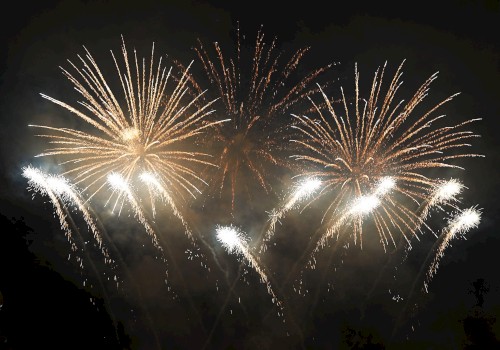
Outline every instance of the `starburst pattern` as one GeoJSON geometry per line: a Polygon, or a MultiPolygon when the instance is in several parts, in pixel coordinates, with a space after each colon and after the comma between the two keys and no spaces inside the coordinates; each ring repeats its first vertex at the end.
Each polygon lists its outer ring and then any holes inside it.
{"type": "Polygon", "coordinates": [[[196,195],[205,181],[197,174],[196,165],[211,165],[208,153],[197,151],[196,142],[198,136],[221,121],[208,121],[207,117],[214,112],[211,108],[213,101],[201,103],[202,92],[194,96],[189,66],[178,75],[174,74],[173,69],[162,66],[162,57],[156,63],[153,44],[150,60],[139,59],[135,50],[131,59],[123,40],[122,48],[123,68],[111,51],[124,97],[120,100],[89,51],[85,48],[85,58],[78,55],[82,68],[69,61],[75,73],[62,68],[63,73],[83,99],[77,107],[44,94],[43,97],[67,110],[84,122],[88,128],[77,129],[53,126],[30,125],[42,130],[38,136],[48,139],[51,146],[37,156],[44,157],[57,157],[64,169],[63,175],[70,177],[75,184],[91,192],[90,198],[105,188],[107,175],[113,172],[122,175],[127,182],[135,181],[143,171],[158,175],[168,186],[172,196],[196,195]]]}
{"type": "MultiPolygon", "coordinates": [[[[430,175],[429,169],[462,168],[453,162],[459,158],[482,156],[462,150],[470,145],[468,141],[479,136],[464,128],[478,119],[470,119],[454,125],[442,125],[445,115],[435,115],[438,109],[457,95],[452,95],[420,114],[417,108],[427,95],[431,84],[436,78],[437,74],[430,76],[407,102],[395,102],[396,94],[402,83],[401,79],[403,62],[398,68],[384,94],[383,80],[386,67],[376,70],[367,99],[360,98],[359,75],[356,65],[355,74],[355,95],[352,109],[342,88],[341,108],[338,109],[322,88],[321,93],[325,107],[317,104],[311,99],[317,116],[294,115],[297,122],[294,128],[298,130],[300,137],[294,140],[301,152],[293,157],[310,167],[300,175],[319,177],[323,183],[323,189],[313,200],[327,197],[328,204],[323,217],[326,229],[319,242],[323,247],[329,238],[339,233],[339,219],[345,216],[354,201],[371,196],[379,190],[381,180],[388,177],[394,181],[390,195],[374,196],[368,213],[385,249],[390,244],[396,245],[394,233],[401,233],[408,245],[425,223],[418,208],[421,203],[437,200],[435,189],[442,181],[430,175]]],[[[362,243],[362,220],[358,219],[351,220],[353,240],[362,243]]]]}
{"type": "Polygon", "coordinates": [[[221,146],[217,162],[219,167],[213,181],[214,188],[218,188],[220,196],[225,188],[229,187],[232,207],[239,192],[248,192],[253,191],[248,184],[256,182],[266,194],[272,190],[271,175],[277,173],[280,169],[290,165],[282,154],[286,144],[282,142],[285,130],[282,126],[289,114],[291,107],[295,108],[309,95],[318,90],[313,83],[332,65],[323,66],[300,77],[299,66],[304,56],[309,51],[308,47],[297,50],[287,60],[279,49],[275,37],[270,43],[266,42],[262,28],[258,31],[253,53],[249,55],[250,61],[244,51],[238,26],[236,34],[236,49],[234,55],[228,57],[222,47],[216,41],[213,45],[213,54],[203,44],[200,39],[196,51],[211,84],[217,92],[225,109],[217,111],[232,119],[231,123],[221,126],[214,141],[221,146]]]}

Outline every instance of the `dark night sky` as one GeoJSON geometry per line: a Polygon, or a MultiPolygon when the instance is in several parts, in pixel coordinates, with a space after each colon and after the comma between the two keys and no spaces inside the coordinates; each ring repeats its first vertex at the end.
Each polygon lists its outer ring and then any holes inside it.
{"type": "MultiPolygon", "coordinates": [[[[500,190],[498,174],[500,117],[500,43],[498,39],[499,1],[452,1],[403,3],[397,6],[383,2],[331,2],[309,1],[269,8],[270,2],[260,1],[69,1],[19,1],[11,3],[10,11],[2,10],[0,65],[1,215],[22,219],[35,232],[28,234],[30,254],[10,250],[6,244],[13,239],[3,238],[0,293],[0,349],[22,349],[18,334],[44,334],[44,338],[31,344],[56,344],[55,339],[65,337],[46,313],[66,307],[65,323],[74,324],[72,344],[76,347],[100,321],[122,329],[130,348],[196,349],[339,348],[435,349],[484,348],[500,342],[500,279],[496,266],[500,266],[499,206],[497,196],[500,190]],[[484,210],[481,225],[469,233],[466,240],[456,240],[446,253],[427,295],[417,291],[409,298],[410,288],[435,238],[426,235],[403,261],[400,253],[384,254],[380,246],[351,247],[335,262],[336,272],[325,258],[320,267],[302,279],[310,294],[298,295],[284,278],[299,257],[320,214],[314,211],[290,214],[278,228],[275,243],[263,260],[280,295],[285,297],[285,317],[280,316],[254,270],[239,266],[236,257],[225,253],[212,236],[215,223],[228,223],[227,203],[210,201],[204,206],[195,201],[188,217],[213,250],[201,245],[210,271],[200,266],[200,259],[189,260],[185,251],[191,248],[174,216],[161,217],[155,222],[168,246],[168,278],[143,228],[125,214],[111,218],[97,208],[119,263],[115,270],[101,264],[95,249],[91,249],[83,273],[74,259],[67,259],[70,248],[46,199],[28,193],[20,168],[28,164],[41,164],[44,160],[33,158],[42,145],[27,124],[58,122],[68,114],[38,95],[63,96],[71,87],[58,68],[67,65],[67,59],[74,60],[87,46],[103,69],[114,71],[109,50],[119,52],[122,34],[128,47],[136,47],[140,54],[148,55],[154,41],[156,52],[187,62],[196,58],[193,48],[198,37],[207,43],[231,44],[237,20],[243,33],[253,39],[262,24],[267,38],[277,35],[279,47],[287,52],[306,46],[312,46],[305,63],[316,67],[336,61],[331,77],[335,88],[353,81],[355,62],[367,82],[376,68],[387,61],[392,72],[404,59],[404,91],[410,93],[437,70],[440,76],[431,86],[429,97],[434,103],[456,92],[462,92],[443,111],[452,122],[482,118],[472,129],[483,137],[473,140],[473,151],[486,156],[459,160],[465,171],[444,172],[438,175],[459,177],[469,189],[463,195],[464,207],[476,205],[484,210]],[[38,283],[18,284],[18,297],[34,298],[16,309],[9,301],[17,269],[21,275],[23,262],[33,258],[36,264],[54,274],[38,283]],[[84,317],[77,313],[92,296],[104,304],[98,313],[90,302],[84,317]],[[119,291],[106,278],[118,274],[123,283],[119,291]],[[34,307],[36,300],[49,303],[46,308],[34,307]],[[62,306],[63,295],[74,300],[62,306]],[[21,286],[29,286],[31,293],[21,292],[21,286]]],[[[251,235],[265,224],[266,214],[278,202],[255,190],[257,206],[242,206],[233,220],[251,235]]],[[[115,335],[112,330],[89,340],[97,348],[115,335]]],[[[20,234],[12,229],[5,234],[20,234]]]]}

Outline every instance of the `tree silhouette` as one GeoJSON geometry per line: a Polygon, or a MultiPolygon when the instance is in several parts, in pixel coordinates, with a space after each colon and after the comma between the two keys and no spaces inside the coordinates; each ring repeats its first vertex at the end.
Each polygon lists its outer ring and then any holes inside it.
{"type": "Polygon", "coordinates": [[[115,328],[103,305],[102,300],[79,288],[46,265],[42,264],[28,248],[31,242],[27,240],[28,234],[33,234],[34,230],[26,225],[23,218],[10,220],[0,213],[0,225],[2,229],[0,236],[0,292],[2,296],[0,308],[0,349],[33,349],[37,348],[86,349],[96,348],[117,349],[126,349],[130,347],[130,339],[125,335],[121,323],[115,328]]]}
{"type": "Polygon", "coordinates": [[[473,294],[476,299],[476,305],[471,310],[466,318],[462,322],[466,337],[464,344],[464,349],[470,350],[481,349],[496,349],[500,348],[500,342],[493,330],[493,326],[496,322],[496,318],[486,313],[483,308],[485,296],[490,290],[489,284],[482,278],[480,278],[471,283],[473,289],[469,290],[469,294],[473,294]]]}

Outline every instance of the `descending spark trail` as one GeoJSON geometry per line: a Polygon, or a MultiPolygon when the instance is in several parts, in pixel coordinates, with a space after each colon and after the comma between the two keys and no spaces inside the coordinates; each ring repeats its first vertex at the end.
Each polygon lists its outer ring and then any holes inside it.
{"type": "MultiPolygon", "coordinates": [[[[75,253],[78,249],[73,240],[72,233],[68,223],[71,222],[76,231],[78,239],[79,237],[83,245],[84,241],[79,232],[78,228],[69,214],[68,209],[69,205],[73,205],[82,212],[85,221],[90,228],[104,258],[105,264],[111,264],[113,261],[103,243],[101,235],[92,217],[80,197],[79,193],[67,179],[60,175],[48,174],[31,166],[27,166],[22,169],[23,176],[28,179],[28,183],[31,189],[49,197],[54,207],[62,228],[71,245],[71,250],[75,253]]],[[[85,254],[98,282],[106,304],[111,302],[100,275],[88,251],[84,249],[85,254]]],[[[113,323],[116,323],[115,315],[110,305],[107,305],[110,315],[113,319],[113,323]]],[[[76,259],[79,263],[83,270],[83,260],[78,255],[76,259]]],[[[115,274],[115,280],[118,288],[118,282],[115,274]]]]}
{"type": "MultiPolygon", "coordinates": [[[[147,172],[143,172],[140,176],[140,178],[148,187],[150,191],[152,200],[153,212],[153,216],[155,211],[154,208],[154,199],[155,195],[160,195],[170,206],[174,214],[181,222],[184,228],[184,231],[186,235],[190,240],[192,244],[196,247],[198,246],[196,242],[191,229],[176,205],[169,192],[165,186],[157,176],[151,173],[147,172]]],[[[202,259],[201,264],[210,271],[210,267],[208,265],[205,261],[205,255],[201,252],[197,252],[196,254],[192,254],[191,257],[195,256],[202,259]]],[[[213,253],[213,248],[199,235],[198,237],[205,246],[213,253]]],[[[218,266],[218,260],[215,257],[215,261],[218,266]]]]}
{"type": "Polygon", "coordinates": [[[306,200],[311,196],[318,190],[321,185],[321,180],[314,178],[306,178],[294,186],[295,187],[285,204],[278,210],[274,209],[273,210],[270,215],[270,220],[269,227],[264,236],[259,251],[261,255],[266,249],[266,244],[271,238],[274,234],[277,221],[278,222],[282,219],[285,214],[300,202],[306,200]]]}
{"type": "Polygon", "coordinates": [[[458,180],[454,179],[439,182],[435,187],[430,198],[425,205],[420,216],[421,220],[424,221],[429,214],[430,209],[436,206],[440,206],[444,204],[452,205],[457,199],[456,197],[461,193],[465,186],[458,180]]]}
{"type": "MultiPolygon", "coordinates": [[[[436,206],[440,208],[445,205],[449,205],[456,210],[459,208],[453,203],[458,200],[457,197],[465,187],[458,179],[450,179],[441,181],[435,186],[428,199],[421,204],[422,210],[418,209],[421,213],[419,217],[419,224],[425,225],[426,218],[428,217],[431,210],[436,206]]],[[[380,281],[385,271],[391,263],[395,255],[391,254],[387,262],[380,271],[377,277],[369,291],[365,300],[365,305],[370,298],[371,295],[380,281]]],[[[431,253],[434,249],[434,246],[430,251],[425,263],[421,266],[425,266],[429,258],[431,253]]],[[[438,238],[432,229],[432,233],[438,238]]],[[[420,276],[423,270],[421,269],[419,276],[420,276]]],[[[420,279],[417,276],[416,280],[420,279]]]]}
{"type": "Polygon", "coordinates": [[[253,52],[246,52],[247,45],[242,42],[238,24],[236,32],[236,48],[230,57],[217,41],[213,43],[213,51],[206,48],[200,40],[195,50],[204,68],[206,74],[224,107],[222,111],[216,111],[230,117],[232,122],[219,126],[214,140],[219,148],[217,163],[220,167],[212,170],[218,172],[213,176],[211,188],[219,191],[219,196],[223,196],[222,192],[227,187],[230,191],[232,209],[239,191],[249,192],[247,187],[251,178],[267,195],[272,189],[270,177],[282,168],[290,166],[281,155],[287,143],[281,142],[287,129],[279,127],[279,119],[289,115],[288,110],[300,106],[299,102],[318,90],[314,84],[332,65],[318,68],[301,75],[303,59],[310,47],[299,49],[286,59],[284,52],[279,51],[276,37],[270,42],[265,41],[265,36],[261,27],[257,33],[255,45],[250,48],[253,52]]]}
{"type": "Polygon", "coordinates": [[[372,193],[368,195],[363,195],[352,201],[343,215],[332,224],[321,237],[312,253],[310,262],[311,266],[314,266],[314,256],[319,250],[325,246],[328,240],[334,236],[334,234],[339,232],[339,228],[350,221],[355,221],[354,234],[361,229],[363,218],[374,212],[374,210],[382,204],[382,200],[388,195],[390,191],[396,188],[396,181],[391,177],[383,177],[378,183],[376,187],[372,193]]]}
{"type": "Polygon", "coordinates": [[[83,215],[84,219],[91,231],[99,247],[104,258],[105,263],[111,263],[112,261],[106,248],[104,247],[101,235],[90,213],[80,195],[74,186],[64,177],[60,175],[47,174],[41,170],[28,165],[22,169],[23,176],[28,179],[28,183],[31,189],[43,195],[47,195],[50,199],[54,207],[62,229],[70,242],[73,252],[77,249],[72,237],[72,233],[67,220],[67,215],[64,213],[66,206],[74,205],[83,215]]]}
{"type": "Polygon", "coordinates": [[[114,172],[107,175],[107,180],[111,187],[116,191],[120,192],[119,196],[123,193],[132,207],[134,214],[138,220],[144,227],[147,233],[151,236],[154,246],[161,251],[163,251],[163,249],[159,243],[157,236],[154,230],[149,223],[144,214],[131,189],[130,188],[128,183],[123,176],[115,172],[114,172]]]}
{"type": "MultiPolygon", "coordinates": [[[[355,73],[355,94],[353,103],[345,96],[343,88],[341,102],[343,108],[336,110],[331,99],[320,89],[324,107],[311,101],[318,117],[294,115],[297,122],[294,126],[300,136],[293,140],[302,151],[293,157],[303,162],[313,169],[303,172],[302,176],[320,176],[325,186],[317,198],[328,196],[329,204],[323,215],[328,227],[332,227],[352,199],[364,196],[382,176],[389,175],[398,183],[390,200],[382,201],[381,205],[375,206],[371,216],[384,249],[390,242],[396,246],[393,234],[396,231],[403,235],[407,245],[411,246],[410,238],[418,238],[417,232],[422,224],[418,211],[419,203],[428,199],[428,194],[440,182],[429,176],[429,169],[462,168],[450,161],[465,157],[478,157],[483,155],[465,152],[453,153],[470,145],[467,140],[480,136],[462,128],[479,119],[467,120],[452,126],[433,127],[444,120],[445,115],[433,116],[435,112],[447,102],[452,100],[457,94],[450,96],[422,114],[413,117],[417,108],[428,95],[430,84],[437,78],[436,73],[427,79],[408,101],[395,103],[395,96],[401,85],[402,63],[398,68],[385,93],[382,88],[385,66],[375,72],[368,98],[360,98],[359,75],[356,64],[355,73]],[[410,231],[409,237],[404,231],[410,231]]],[[[355,230],[353,240],[362,243],[362,230],[355,230]]],[[[377,201],[371,201],[372,207],[377,201]]]]}
{"type": "Polygon", "coordinates": [[[169,193],[158,177],[151,173],[147,172],[143,172],[140,176],[140,178],[150,189],[152,188],[159,193],[162,198],[167,201],[171,208],[174,214],[181,222],[185,229],[186,236],[192,240],[194,240],[192,233],[187,223],[182,215],[178,209],[174,201],[169,193]]]}
{"type": "MultiPolygon", "coordinates": [[[[412,300],[417,285],[422,283],[422,276],[427,268],[427,272],[423,280],[423,286],[421,289],[427,293],[429,284],[431,280],[436,273],[439,265],[440,260],[444,255],[444,251],[449,245],[452,239],[459,235],[463,235],[471,229],[479,225],[481,217],[481,211],[473,207],[467,209],[458,211],[449,221],[447,226],[443,229],[441,234],[430,250],[421,266],[419,271],[411,286],[406,302],[393,328],[392,337],[394,336],[402,323],[403,317],[412,300]],[[434,253],[434,258],[429,266],[428,263],[434,253]]],[[[450,192],[442,190],[449,193],[458,191],[456,187],[452,191],[450,186],[450,192]]]]}
{"type": "Polygon", "coordinates": [[[105,263],[111,263],[112,261],[107,250],[103,245],[101,234],[97,228],[96,224],[84,202],[77,190],[69,182],[64,176],[46,175],[47,182],[58,196],[59,195],[63,202],[69,201],[70,203],[75,205],[78,210],[80,210],[86,223],[92,232],[105,259],[105,263]]]}
{"type": "Polygon", "coordinates": [[[22,169],[22,175],[28,179],[28,184],[30,189],[43,195],[47,195],[49,198],[55,210],[55,212],[59,220],[61,227],[71,246],[72,252],[77,250],[76,244],[73,242],[72,233],[68,223],[66,219],[66,215],[56,193],[56,190],[53,189],[50,183],[46,174],[40,170],[32,167],[33,166],[29,166],[22,169]]]}
{"type": "Polygon", "coordinates": [[[439,266],[440,259],[443,257],[445,249],[449,246],[451,240],[460,235],[462,236],[471,229],[477,227],[480,222],[481,216],[481,212],[473,207],[464,210],[454,216],[449,222],[448,226],[443,231],[441,235],[443,238],[436,252],[434,259],[429,267],[426,280],[424,283],[424,287],[426,291],[431,280],[436,273],[439,266]]]}
{"type": "MultiPolygon", "coordinates": [[[[357,218],[356,225],[361,226],[364,217],[370,214],[387,198],[385,198],[396,186],[395,181],[391,176],[383,177],[378,181],[377,185],[371,194],[359,197],[351,202],[344,210],[342,215],[323,233],[318,241],[310,240],[307,248],[303,251],[302,255],[295,265],[290,269],[284,281],[284,286],[295,276],[299,269],[299,276],[302,276],[304,271],[301,268],[299,262],[309,255],[306,265],[307,268],[315,269],[316,263],[316,259],[315,255],[325,246],[327,242],[335,233],[340,234],[340,230],[345,223],[357,218]]],[[[302,277],[298,278],[299,287],[293,287],[295,292],[302,295],[302,277]]],[[[334,253],[340,246],[340,240],[336,240],[333,251],[330,251],[330,263],[334,253]]],[[[326,279],[326,271],[322,278],[326,279]]]]}
{"type": "Polygon", "coordinates": [[[267,276],[249,250],[247,242],[247,239],[244,234],[239,228],[232,226],[222,226],[218,225],[216,228],[216,238],[229,253],[241,254],[247,260],[249,264],[259,275],[262,282],[266,285],[268,293],[272,296],[272,300],[278,307],[282,308],[282,304],[273,291],[271,285],[267,276]]]}

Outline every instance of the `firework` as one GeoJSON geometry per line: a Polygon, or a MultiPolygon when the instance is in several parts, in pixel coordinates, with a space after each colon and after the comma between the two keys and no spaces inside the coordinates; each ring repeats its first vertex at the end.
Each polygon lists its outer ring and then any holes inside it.
{"type": "MultiPolygon", "coordinates": [[[[385,93],[382,89],[385,66],[375,72],[368,98],[362,100],[359,89],[359,72],[355,67],[355,95],[352,110],[342,88],[341,107],[338,111],[321,88],[323,107],[311,100],[318,117],[294,115],[297,123],[293,126],[302,137],[293,140],[302,151],[293,157],[313,168],[301,175],[321,177],[324,189],[313,200],[328,197],[328,204],[322,219],[327,228],[321,242],[334,231],[340,218],[349,216],[350,204],[354,198],[362,198],[364,204],[358,209],[366,208],[369,212],[384,249],[391,243],[396,246],[393,232],[401,233],[409,247],[423,224],[417,209],[420,203],[428,201],[433,205],[437,204],[438,197],[429,199],[429,195],[441,182],[429,176],[428,169],[463,168],[450,162],[459,158],[481,156],[473,153],[455,151],[470,146],[466,141],[479,136],[463,128],[479,119],[470,119],[452,126],[433,127],[442,121],[444,115],[433,116],[437,110],[457,95],[452,95],[417,116],[415,111],[428,94],[431,83],[436,79],[437,74],[431,75],[408,101],[395,102],[396,93],[401,86],[402,64],[398,68],[385,93]],[[379,202],[379,195],[370,197],[382,178],[390,177],[395,184],[389,195],[379,202]]],[[[362,248],[362,226],[355,219],[353,233],[355,244],[358,239],[362,248]]]]}
{"type": "Polygon", "coordinates": [[[463,190],[465,186],[457,179],[449,179],[451,180],[441,181],[435,185],[431,195],[428,199],[423,206],[422,213],[420,214],[420,218],[422,221],[426,219],[429,214],[431,208],[436,207],[440,207],[443,205],[451,205],[454,209],[458,209],[452,204],[457,201],[457,197],[463,190]]]}
{"type": "Polygon", "coordinates": [[[336,232],[338,237],[340,227],[349,222],[355,222],[354,229],[357,230],[361,230],[363,219],[374,212],[378,207],[382,205],[385,197],[389,194],[392,189],[396,187],[396,183],[392,177],[383,177],[378,183],[373,192],[368,195],[363,195],[356,198],[349,204],[344,214],[334,221],[322,236],[314,249],[309,262],[310,266],[314,267],[314,255],[327,244],[327,242],[336,232]]]}
{"type": "MultiPolygon", "coordinates": [[[[154,230],[151,226],[146,218],[142,209],[130,187],[129,183],[127,181],[121,174],[113,172],[107,176],[107,180],[110,186],[114,191],[118,192],[118,199],[123,195],[124,197],[132,207],[135,215],[138,220],[145,228],[147,233],[151,236],[153,244],[157,248],[161,251],[163,251],[163,249],[160,245],[156,234],[154,230]]],[[[115,211],[116,205],[120,202],[117,200],[113,209],[115,211]]]]}
{"type": "Polygon", "coordinates": [[[258,253],[263,253],[266,249],[266,242],[268,242],[274,234],[276,225],[276,223],[280,221],[286,213],[299,203],[309,198],[318,190],[321,185],[321,180],[314,178],[306,178],[295,185],[293,190],[289,196],[285,203],[281,208],[277,209],[273,209],[269,215],[269,225],[268,229],[264,235],[263,241],[261,246],[258,253]]]}
{"type": "Polygon", "coordinates": [[[58,198],[57,192],[61,193],[57,188],[53,188],[48,180],[48,176],[42,171],[31,166],[22,168],[22,174],[28,181],[29,189],[42,195],[47,195],[51,201],[52,205],[53,205],[61,227],[71,246],[73,251],[77,249],[72,238],[72,233],[68,223],[62,206],[58,198]]]}
{"type": "Polygon", "coordinates": [[[61,224],[61,228],[65,231],[69,239],[71,239],[71,231],[66,220],[66,216],[63,212],[63,206],[73,205],[82,212],[85,221],[92,232],[96,241],[104,254],[108,256],[107,252],[103,246],[102,238],[95,224],[78,191],[65,177],[58,175],[48,174],[31,166],[22,168],[22,175],[28,179],[30,189],[43,195],[47,195],[50,199],[55,208],[61,224]]]}
{"type": "Polygon", "coordinates": [[[144,171],[157,174],[175,196],[183,197],[186,193],[192,196],[201,192],[199,186],[205,183],[196,172],[195,165],[205,166],[212,164],[208,160],[209,154],[196,151],[195,146],[199,136],[222,121],[208,121],[207,117],[214,112],[210,109],[213,101],[201,103],[202,92],[195,95],[189,70],[191,64],[178,75],[173,73],[173,68],[167,69],[162,66],[162,57],[156,63],[153,45],[150,59],[139,59],[135,50],[131,59],[122,37],[122,51],[124,67],[120,66],[115,55],[111,52],[123,93],[123,100],[116,96],[108,81],[89,51],[85,47],[85,56],[79,58],[82,68],[69,61],[75,73],[62,68],[63,73],[84,100],[78,102],[79,108],[62,101],[41,93],[41,96],[69,111],[85,124],[86,128],[76,129],[55,126],[29,125],[42,131],[37,136],[47,139],[50,146],[37,157],[56,157],[65,170],[62,174],[71,178],[74,183],[90,193],[89,199],[104,188],[109,174],[113,172],[122,175],[127,182],[134,180],[144,171]]]}
{"type": "MultiPolygon", "coordinates": [[[[147,185],[151,192],[155,193],[165,200],[170,206],[175,216],[180,220],[184,227],[186,235],[192,240],[194,240],[192,233],[187,223],[177,207],[172,197],[168,191],[166,187],[162,182],[160,178],[148,172],[144,172],[140,175],[140,179],[147,185]]],[[[155,212],[154,207],[154,201],[152,201],[153,213],[155,212]]],[[[152,200],[155,195],[151,195],[152,200]]]]}
{"type": "MultiPolygon", "coordinates": [[[[50,199],[60,223],[61,227],[71,246],[71,251],[76,251],[77,247],[73,240],[72,233],[67,220],[67,208],[72,205],[81,212],[85,221],[92,233],[104,258],[105,263],[111,263],[112,261],[106,248],[103,243],[102,237],[97,227],[95,222],[82,198],[79,190],[64,177],[60,175],[49,174],[31,166],[27,166],[22,168],[22,175],[28,179],[29,189],[42,195],[47,195],[50,199]]],[[[81,260],[79,257],[77,260],[81,260]]]]}
{"type": "Polygon", "coordinates": [[[424,285],[425,290],[428,291],[428,285],[433,277],[436,273],[439,266],[440,259],[443,257],[445,249],[450,245],[451,240],[458,236],[462,237],[471,229],[477,227],[480,222],[481,216],[481,211],[473,207],[461,211],[451,218],[447,226],[443,231],[441,235],[442,237],[442,241],[437,249],[434,259],[430,265],[428,271],[424,285]]]}
{"type": "Polygon", "coordinates": [[[216,228],[216,238],[229,253],[240,254],[244,257],[249,264],[259,275],[262,282],[266,285],[268,293],[272,296],[273,303],[275,303],[281,308],[281,302],[272,290],[271,285],[267,276],[251,253],[248,246],[247,239],[242,231],[238,228],[234,226],[222,226],[218,225],[216,228]]]}
{"type": "Polygon", "coordinates": [[[266,42],[262,28],[258,31],[253,53],[250,61],[245,61],[246,57],[243,51],[238,27],[236,33],[236,49],[234,55],[228,59],[219,44],[215,42],[213,46],[213,58],[200,40],[196,51],[211,84],[217,91],[224,108],[223,112],[232,122],[220,127],[215,140],[221,147],[217,162],[219,166],[213,180],[213,186],[221,193],[229,185],[231,196],[231,203],[233,210],[236,195],[238,191],[250,192],[248,184],[255,180],[267,194],[272,189],[269,179],[270,169],[274,169],[274,173],[285,165],[284,157],[279,156],[285,144],[282,142],[284,129],[278,128],[290,107],[295,106],[307,96],[318,89],[312,83],[331,66],[330,65],[314,70],[300,78],[296,77],[301,61],[310,48],[303,48],[293,53],[287,61],[282,59],[283,53],[278,50],[275,37],[270,43],[266,42]]]}

